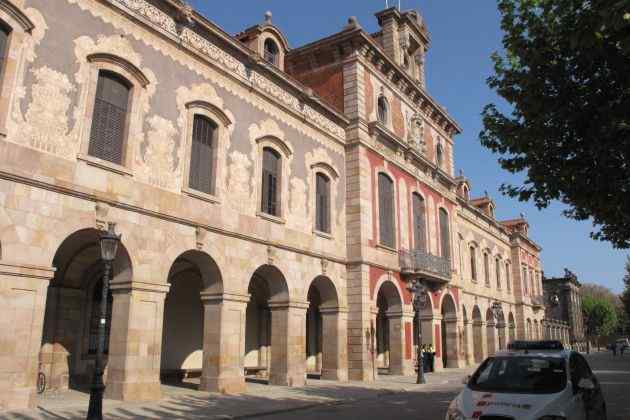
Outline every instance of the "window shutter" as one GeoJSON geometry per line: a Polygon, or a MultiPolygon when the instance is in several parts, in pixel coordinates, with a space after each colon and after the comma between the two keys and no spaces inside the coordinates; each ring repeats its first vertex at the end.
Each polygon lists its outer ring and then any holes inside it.
{"type": "Polygon", "coordinates": [[[189,183],[189,187],[208,194],[214,194],[214,148],[216,144],[215,138],[217,131],[217,126],[211,120],[199,115],[194,115],[193,127],[189,183]]]}
{"type": "Polygon", "coordinates": [[[379,195],[380,235],[381,243],[386,246],[393,247],[395,246],[394,233],[394,211],[393,182],[386,175],[381,173],[379,176],[379,195]]]}
{"type": "Polygon", "coordinates": [[[318,173],[316,176],[316,229],[321,232],[330,233],[330,180],[325,175],[318,173]]]}
{"type": "Polygon", "coordinates": [[[484,253],[484,275],[485,283],[488,287],[490,285],[489,268],[489,261],[488,254],[486,253],[484,253]]]}
{"type": "Polygon", "coordinates": [[[128,84],[115,74],[108,72],[100,72],[98,80],[94,108],[92,126],[88,153],[92,156],[117,164],[123,164],[124,139],[127,119],[127,112],[130,90],[128,84]]]}
{"type": "Polygon", "coordinates": [[[280,175],[280,156],[273,150],[269,148],[263,148],[262,192],[261,196],[262,204],[262,212],[275,216],[279,216],[279,184],[278,186],[280,175]]]}
{"type": "Polygon", "coordinates": [[[506,263],[505,269],[506,275],[506,285],[508,292],[511,290],[510,275],[510,265],[506,263]]]}
{"type": "Polygon", "coordinates": [[[413,194],[412,198],[413,202],[414,231],[414,235],[415,249],[417,250],[426,251],[425,210],[425,206],[423,198],[417,194],[413,194]]]}
{"type": "Polygon", "coordinates": [[[441,241],[441,245],[442,257],[446,259],[450,259],[450,235],[449,228],[448,213],[444,209],[440,209],[439,213],[440,223],[441,241]]]}
{"type": "Polygon", "coordinates": [[[497,257],[495,260],[496,277],[497,287],[499,289],[501,289],[501,278],[500,274],[501,268],[500,261],[497,257]]]}

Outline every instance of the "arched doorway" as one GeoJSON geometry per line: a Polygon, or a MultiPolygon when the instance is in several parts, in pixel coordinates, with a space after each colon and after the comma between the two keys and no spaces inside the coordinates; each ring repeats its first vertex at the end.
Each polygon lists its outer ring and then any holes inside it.
{"type": "Polygon", "coordinates": [[[341,368],[340,356],[343,351],[343,340],[345,328],[340,317],[338,295],[333,282],[327,277],[319,276],[310,285],[307,296],[309,307],[306,314],[306,370],[308,374],[325,379],[339,380],[345,378],[341,368]]]}
{"type": "Polygon", "coordinates": [[[488,356],[493,356],[496,352],[497,340],[496,321],[492,310],[489,307],[486,312],[486,325],[487,347],[487,352],[488,356]]]}
{"type": "Polygon", "coordinates": [[[390,281],[386,281],[380,287],[377,294],[377,306],[378,310],[376,318],[376,365],[380,372],[393,374],[398,373],[402,366],[402,351],[401,340],[396,333],[396,321],[399,321],[402,314],[402,300],[395,285],[390,281]]]}
{"type": "Polygon", "coordinates": [[[204,349],[204,342],[219,342],[219,328],[205,328],[205,323],[219,323],[221,320],[206,313],[206,306],[201,299],[210,296],[219,296],[222,292],[222,280],[219,268],[210,256],[200,251],[192,250],[182,254],[173,262],[168,275],[169,290],[165,302],[162,336],[162,353],[160,371],[162,381],[172,384],[189,386],[204,389],[213,389],[209,384],[215,382],[217,374],[217,366],[209,366],[212,350],[207,345],[204,349]],[[206,368],[204,373],[204,363],[206,368]]]}
{"type": "Polygon", "coordinates": [[[457,315],[455,302],[450,294],[446,294],[443,299],[441,310],[442,317],[441,324],[441,354],[443,367],[457,367],[458,351],[457,315]]]}
{"type": "Polygon", "coordinates": [[[478,306],[474,306],[472,314],[473,328],[473,336],[474,358],[475,363],[481,363],[485,357],[483,345],[483,321],[480,310],[478,306]]]}
{"type": "Polygon", "coordinates": [[[511,343],[516,340],[516,326],[513,313],[511,311],[508,316],[508,325],[509,343],[511,343]]]}
{"type": "MultiPolygon", "coordinates": [[[[72,388],[77,389],[85,388],[90,383],[94,365],[97,343],[103,269],[99,239],[101,234],[97,229],[83,229],[72,234],[62,242],[53,259],[53,265],[57,270],[48,290],[40,356],[43,372],[47,375],[48,389],[52,390],[72,388]]],[[[132,263],[123,241],[118,248],[118,253],[113,263],[112,282],[130,282],[132,278],[132,263]]],[[[113,312],[112,295],[110,290],[106,328],[105,364],[109,350],[109,334],[113,312]]]]}
{"type": "Polygon", "coordinates": [[[285,277],[278,268],[270,265],[265,265],[258,268],[251,277],[248,290],[250,297],[246,312],[245,339],[245,370],[247,377],[251,380],[264,380],[270,384],[291,386],[304,384],[305,376],[304,350],[306,343],[306,327],[303,320],[306,315],[307,304],[290,303],[288,287],[285,277]]]}

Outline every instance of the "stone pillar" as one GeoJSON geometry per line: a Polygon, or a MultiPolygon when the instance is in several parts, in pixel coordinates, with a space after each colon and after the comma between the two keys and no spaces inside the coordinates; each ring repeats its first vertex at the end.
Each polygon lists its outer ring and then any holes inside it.
{"type": "Polygon", "coordinates": [[[321,379],[340,381],[344,382],[348,380],[348,357],[347,350],[348,346],[347,331],[347,316],[348,310],[345,308],[320,308],[322,320],[322,360],[321,379]]]}
{"type": "Polygon", "coordinates": [[[488,322],[486,327],[487,341],[487,356],[492,356],[496,353],[497,347],[497,343],[496,324],[493,322],[488,322]]]}
{"type": "Polygon", "coordinates": [[[414,371],[413,362],[411,358],[411,348],[410,346],[406,355],[406,350],[405,324],[409,323],[410,328],[413,321],[413,314],[402,312],[404,311],[391,311],[386,314],[389,327],[389,373],[393,375],[413,375],[414,371]]]}
{"type": "Polygon", "coordinates": [[[486,334],[487,327],[485,322],[481,321],[473,321],[474,351],[474,357],[476,363],[480,363],[487,357],[488,353],[487,341],[486,334]]]}
{"type": "Polygon", "coordinates": [[[274,385],[291,386],[304,386],[306,374],[305,365],[305,346],[306,342],[305,331],[305,318],[308,307],[308,302],[270,302],[272,324],[271,329],[271,364],[269,376],[269,383],[274,385]]]}
{"type": "Polygon", "coordinates": [[[54,268],[10,264],[3,261],[0,265],[0,411],[33,408],[37,405],[36,383],[38,368],[38,361],[41,343],[48,285],[54,274],[54,268]]]}
{"type": "Polygon", "coordinates": [[[465,356],[466,364],[470,366],[475,365],[473,334],[473,323],[469,320],[464,320],[464,327],[465,341],[464,339],[465,347],[465,356]]]}
{"type": "Polygon", "coordinates": [[[107,398],[125,401],[137,401],[156,400],[161,398],[160,381],[160,365],[164,306],[164,302],[169,286],[164,284],[132,283],[111,283],[113,302],[107,374],[107,381],[105,394],[107,398]]]}
{"type": "Polygon", "coordinates": [[[498,346],[499,350],[504,350],[507,348],[506,341],[506,328],[504,324],[500,324],[498,328],[498,346]]]}
{"type": "Polygon", "coordinates": [[[442,351],[446,351],[446,364],[445,368],[462,368],[465,366],[465,362],[462,349],[463,345],[463,331],[460,336],[460,330],[458,320],[455,316],[449,316],[447,315],[445,319],[446,333],[446,339],[447,347],[442,351]]]}
{"type": "Polygon", "coordinates": [[[249,296],[225,293],[213,294],[206,294],[202,293],[201,297],[204,307],[203,352],[202,374],[200,385],[200,390],[225,394],[231,394],[244,392],[246,388],[244,373],[245,327],[245,314],[249,296]]]}

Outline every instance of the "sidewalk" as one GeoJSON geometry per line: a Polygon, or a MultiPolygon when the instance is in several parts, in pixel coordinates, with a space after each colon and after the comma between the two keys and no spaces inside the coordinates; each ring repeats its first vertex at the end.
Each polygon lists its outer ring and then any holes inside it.
{"type": "MultiPolygon", "coordinates": [[[[133,419],[140,418],[156,420],[161,419],[243,419],[302,410],[316,406],[342,404],[367,399],[373,399],[399,392],[429,392],[449,387],[457,386],[465,375],[470,373],[472,369],[449,369],[442,372],[427,375],[427,385],[415,385],[415,377],[389,376],[380,376],[376,383],[368,384],[357,382],[339,383],[331,381],[309,380],[304,388],[292,388],[249,383],[246,393],[236,396],[232,396],[201,392],[191,389],[193,383],[188,384],[188,388],[163,385],[163,400],[144,403],[125,403],[109,400],[104,401],[104,414],[109,419],[133,419]]],[[[5,413],[0,416],[1,420],[34,420],[85,419],[89,395],[76,391],[65,391],[57,393],[46,393],[40,400],[38,409],[18,412],[5,413]]]]}

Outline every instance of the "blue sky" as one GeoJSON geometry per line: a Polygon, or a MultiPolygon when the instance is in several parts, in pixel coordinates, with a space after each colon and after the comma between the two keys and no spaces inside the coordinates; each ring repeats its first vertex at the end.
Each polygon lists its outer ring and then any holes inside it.
{"type": "MultiPolygon", "coordinates": [[[[487,190],[497,203],[497,218],[504,219],[516,217],[521,212],[525,214],[531,226],[530,236],[543,247],[542,260],[546,276],[561,275],[565,266],[574,271],[582,282],[600,283],[620,293],[627,251],[614,250],[609,244],[590,240],[591,223],[568,220],[561,215],[563,207],[559,202],[542,211],[527,203],[522,203],[499,194],[498,187],[504,182],[514,181],[513,177],[499,167],[497,158],[479,144],[478,135],[481,129],[480,114],[483,106],[498,99],[486,86],[485,81],[492,71],[489,55],[500,47],[501,34],[495,1],[427,0],[402,0],[402,8],[419,10],[426,22],[432,37],[431,49],[427,58],[427,83],[430,94],[444,106],[463,128],[463,134],[456,137],[455,160],[457,169],[462,168],[473,185],[473,195],[480,196],[487,190]]],[[[385,0],[325,0],[309,1],[287,0],[191,0],[193,6],[229,33],[233,34],[262,20],[266,10],[273,11],[273,21],[286,35],[292,48],[339,31],[346,23],[349,16],[356,16],[363,27],[369,32],[377,30],[377,24],[373,14],[385,7],[385,0]]]]}

